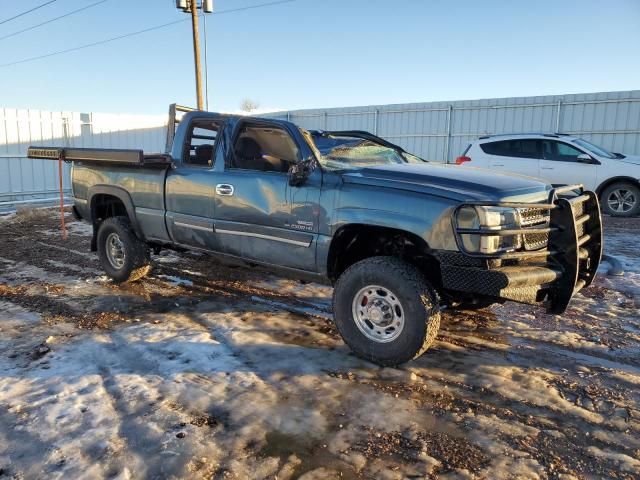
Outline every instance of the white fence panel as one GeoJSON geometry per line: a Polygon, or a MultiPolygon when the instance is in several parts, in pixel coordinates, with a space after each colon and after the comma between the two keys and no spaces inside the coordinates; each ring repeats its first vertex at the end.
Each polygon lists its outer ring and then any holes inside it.
{"type": "Polygon", "coordinates": [[[551,96],[508,98],[361,107],[303,110],[266,114],[261,116],[288,119],[307,129],[334,130],[358,129],[370,131],[401,146],[411,152],[431,161],[450,162],[462,153],[469,142],[483,135],[506,133],[539,132],[562,132],[581,136],[608,149],[629,154],[640,154],[640,90],[630,91],[551,96]]]}
{"type": "MultiPolygon", "coordinates": [[[[67,146],[93,148],[134,148],[152,152],[163,151],[166,137],[166,116],[155,116],[46,111],[2,108],[0,114],[0,205],[12,202],[27,202],[39,199],[55,197],[58,191],[58,167],[57,162],[46,160],[34,160],[26,158],[26,152],[29,145],[67,146]]],[[[70,168],[68,164],[64,164],[63,186],[66,194],[70,193],[69,172],[70,168]]]]}

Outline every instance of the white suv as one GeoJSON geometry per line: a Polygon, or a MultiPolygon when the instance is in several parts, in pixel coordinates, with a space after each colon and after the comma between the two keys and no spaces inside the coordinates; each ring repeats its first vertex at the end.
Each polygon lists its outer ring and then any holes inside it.
{"type": "Polygon", "coordinates": [[[483,136],[469,145],[461,156],[456,159],[456,164],[461,165],[485,168],[501,172],[510,172],[540,178],[554,186],[572,184],[583,184],[586,189],[596,191],[600,198],[603,211],[613,216],[632,216],[640,213],[640,156],[625,155],[610,152],[579,138],[563,134],[511,134],[503,135],[483,136]]]}

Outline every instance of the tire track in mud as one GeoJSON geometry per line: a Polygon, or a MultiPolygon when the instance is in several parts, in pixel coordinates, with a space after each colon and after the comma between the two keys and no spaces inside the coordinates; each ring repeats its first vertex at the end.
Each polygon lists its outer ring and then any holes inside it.
{"type": "MultiPolygon", "coordinates": [[[[250,300],[255,296],[278,302],[278,307],[282,304],[283,308],[289,308],[300,307],[292,313],[301,313],[312,316],[317,316],[309,311],[314,310],[331,315],[330,309],[325,309],[315,304],[305,302],[295,297],[255,285],[259,278],[255,275],[241,275],[245,278],[240,279],[228,280],[239,274],[236,270],[230,270],[222,264],[214,264],[219,270],[216,275],[217,278],[206,277],[187,272],[185,268],[179,268],[162,264],[155,266],[154,273],[177,274],[182,278],[186,279],[193,283],[193,286],[188,286],[184,288],[209,293],[217,293],[223,296],[228,296],[250,300]]],[[[190,268],[197,268],[191,264],[190,268]]],[[[268,273],[263,272],[266,276],[268,273]]]]}
{"type": "MultiPolygon", "coordinates": [[[[537,433],[519,437],[502,432],[497,436],[504,444],[529,454],[541,464],[553,478],[562,473],[589,475],[598,474],[600,478],[631,479],[635,477],[620,471],[617,464],[610,460],[595,459],[587,452],[590,447],[596,446],[604,450],[613,447],[632,458],[636,457],[640,451],[622,444],[613,445],[583,433],[602,426],[572,418],[569,424],[564,412],[554,410],[511,399],[486,389],[451,381],[441,377],[428,377],[423,375],[419,377],[444,386],[436,391],[426,383],[372,380],[340,372],[327,372],[330,376],[369,387],[395,397],[411,400],[433,412],[438,418],[447,419],[453,414],[472,414],[472,418],[481,415],[487,417],[495,416],[506,423],[523,425],[537,429],[537,433]],[[557,436],[554,431],[563,433],[557,436]]],[[[621,434],[622,430],[609,430],[621,434]]]]}
{"type": "MultiPolygon", "coordinates": [[[[4,235],[0,239],[1,251],[3,256],[17,262],[22,262],[36,266],[50,272],[69,274],[71,277],[84,279],[92,276],[81,273],[77,267],[84,268],[91,272],[95,272],[99,267],[96,254],[89,252],[89,237],[69,231],[65,241],[57,233],[58,224],[56,219],[51,216],[51,212],[43,210],[31,215],[25,213],[25,219],[3,220],[2,227],[4,235]],[[52,233],[48,237],[46,242],[41,240],[45,232],[52,233]],[[69,264],[75,265],[75,269],[67,268],[62,265],[69,264]],[[58,262],[59,266],[51,265],[50,260],[58,262]]],[[[69,219],[69,226],[77,222],[69,219]]]]}
{"type": "MultiPolygon", "coordinates": [[[[409,366],[409,370],[419,377],[445,385],[451,391],[457,390],[459,397],[470,397],[478,401],[502,406],[507,409],[529,411],[537,416],[549,418],[560,424],[569,418],[581,428],[605,428],[613,432],[625,432],[631,425],[615,426],[619,419],[613,418],[612,410],[634,403],[628,394],[629,390],[624,385],[620,388],[603,387],[597,382],[610,381],[606,376],[607,370],[602,366],[602,378],[593,379],[594,375],[584,380],[578,372],[565,369],[560,365],[568,365],[561,352],[558,358],[554,358],[553,354],[540,355],[539,351],[518,350],[493,354],[490,350],[473,356],[473,363],[479,365],[509,365],[523,370],[516,375],[536,375],[545,380],[545,384],[556,389],[562,399],[584,410],[586,416],[581,416],[574,412],[569,412],[559,406],[546,406],[534,404],[525,400],[515,400],[477,384],[453,381],[441,375],[429,375],[429,367],[422,368],[409,366]],[[577,403],[582,398],[591,398],[604,399],[615,405],[604,412],[602,409],[586,408],[577,403]],[[591,422],[584,417],[593,415],[600,417],[601,422],[591,422]]],[[[440,358],[448,363],[466,363],[467,352],[442,351],[446,358],[440,358]]],[[[640,410],[629,406],[627,417],[640,419],[640,410]]],[[[480,371],[476,374],[482,380],[484,372],[480,371]]],[[[574,364],[583,367],[586,361],[574,364]]],[[[472,369],[468,374],[473,375],[472,369]]]]}
{"type": "MultiPolygon", "coordinates": [[[[185,297],[194,296],[200,301],[221,298],[238,299],[252,301],[252,297],[258,297],[257,302],[265,298],[267,304],[273,302],[272,308],[288,310],[294,313],[325,319],[332,317],[330,309],[314,304],[306,302],[294,297],[254,285],[269,272],[236,268],[220,263],[213,258],[205,255],[194,256],[188,252],[179,256],[180,268],[162,262],[162,257],[152,263],[153,269],[150,277],[143,280],[141,284],[160,286],[165,290],[168,286],[175,293],[185,297]],[[156,275],[177,275],[193,282],[192,286],[181,285],[182,289],[175,289],[170,282],[163,280],[156,275]],[[192,272],[202,273],[197,275],[192,272]]],[[[0,241],[7,247],[3,247],[3,255],[13,261],[35,266],[47,272],[62,274],[71,278],[83,280],[94,280],[97,273],[101,271],[97,255],[89,250],[89,236],[69,233],[66,241],[55,235],[51,235],[48,243],[32,239],[41,235],[41,231],[54,231],[57,227],[57,220],[46,213],[35,215],[32,222],[12,226],[16,236],[6,235],[0,241]]],[[[140,293],[141,289],[132,284],[115,287],[122,292],[140,293]]],[[[329,333],[334,332],[331,322],[325,322],[325,330],[329,333]]],[[[78,223],[71,220],[68,224],[78,223]]]]}
{"type": "MultiPolygon", "coordinates": [[[[166,378],[169,372],[164,368],[167,359],[173,359],[172,354],[160,347],[156,349],[133,342],[121,333],[115,332],[110,335],[111,343],[104,346],[99,356],[93,360],[97,365],[104,391],[119,419],[118,436],[124,443],[119,450],[126,460],[114,456],[117,466],[131,468],[131,463],[136,464],[137,476],[148,478],[181,478],[185,476],[185,467],[193,456],[190,450],[207,446],[211,439],[207,435],[217,433],[224,425],[225,414],[218,408],[215,414],[186,407],[181,402],[182,390],[170,387],[162,383],[156,384],[152,378],[166,378]],[[200,435],[190,435],[185,438],[183,430],[187,424],[208,430],[200,435]],[[168,444],[172,441],[180,442],[173,451],[168,444]],[[138,376],[137,380],[125,379],[128,375],[138,376]]],[[[206,387],[212,385],[211,379],[203,374],[193,373],[172,381],[177,384],[189,382],[189,388],[199,389],[203,395],[207,395],[206,387]]],[[[140,328],[132,334],[141,335],[140,328]]]]}
{"type": "Polygon", "coordinates": [[[66,300],[57,293],[56,297],[52,297],[51,291],[58,291],[62,288],[58,285],[40,282],[31,285],[11,286],[0,283],[0,298],[5,299],[27,310],[41,314],[44,321],[49,323],[66,322],[74,323],[79,328],[106,328],[114,322],[120,322],[125,320],[124,316],[116,312],[81,312],[69,306],[66,300]]]}
{"type": "Polygon", "coordinates": [[[597,368],[600,367],[623,371],[640,377],[640,360],[624,355],[609,354],[599,351],[565,345],[530,337],[510,335],[508,343],[494,344],[487,342],[471,333],[466,336],[450,333],[444,326],[442,334],[438,334],[437,341],[457,346],[464,347],[466,351],[487,352],[493,351],[497,354],[509,355],[510,362],[522,366],[529,366],[532,362],[555,370],[558,365],[564,364],[568,361],[575,362],[597,368]]]}

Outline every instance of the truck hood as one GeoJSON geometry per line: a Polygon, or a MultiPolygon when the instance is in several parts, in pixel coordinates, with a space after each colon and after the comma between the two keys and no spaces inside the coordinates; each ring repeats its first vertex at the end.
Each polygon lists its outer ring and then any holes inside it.
{"type": "Polygon", "coordinates": [[[551,187],[539,180],[529,177],[512,174],[499,174],[485,169],[442,164],[426,163],[424,164],[405,164],[368,167],[343,173],[343,182],[371,185],[425,193],[458,200],[515,201],[543,201],[551,187]]]}

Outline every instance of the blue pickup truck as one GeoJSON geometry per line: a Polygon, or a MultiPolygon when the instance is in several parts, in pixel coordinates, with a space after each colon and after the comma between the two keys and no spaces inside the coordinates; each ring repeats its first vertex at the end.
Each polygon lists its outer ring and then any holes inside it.
{"type": "Polygon", "coordinates": [[[93,224],[92,250],[97,251],[104,270],[116,282],[134,281],[149,273],[152,251],[195,249],[260,265],[282,275],[334,285],[334,318],[342,337],[356,354],[381,365],[397,365],[419,356],[435,341],[443,308],[480,308],[497,302],[512,301],[542,305],[551,313],[561,314],[575,293],[592,283],[602,255],[601,215],[596,195],[575,185],[552,189],[549,185],[531,178],[428,162],[383,139],[363,131],[308,131],[286,121],[193,111],[172,105],[165,153],[148,155],[140,150],[121,150],[30,147],[30,158],[60,158],[72,162],[73,214],[93,224]]]}

